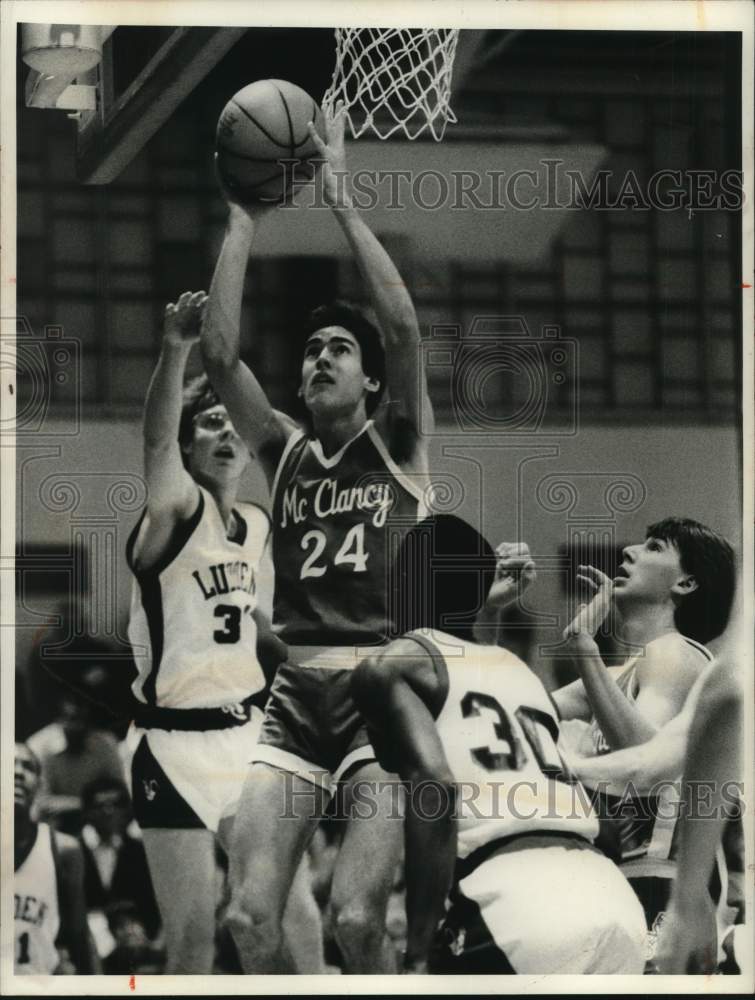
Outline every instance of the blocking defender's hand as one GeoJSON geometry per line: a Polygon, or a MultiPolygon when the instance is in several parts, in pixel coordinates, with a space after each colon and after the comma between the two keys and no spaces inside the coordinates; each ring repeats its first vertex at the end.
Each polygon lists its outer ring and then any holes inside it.
{"type": "Polygon", "coordinates": [[[199,339],[204,312],[208,296],[204,291],[194,293],[184,292],[175,303],[170,303],[166,306],[164,316],[164,339],[173,343],[192,344],[199,339]]]}
{"type": "Polygon", "coordinates": [[[580,605],[576,616],[563,632],[563,637],[567,638],[583,634],[591,637],[595,635],[605,620],[610,610],[613,592],[613,582],[606,574],[592,566],[579,565],[578,569],[577,582],[586,587],[593,595],[589,603],[580,605]]]}
{"type": "Polygon", "coordinates": [[[496,547],[496,568],[494,580],[488,595],[487,603],[502,609],[520,597],[523,592],[536,578],[535,566],[526,543],[510,543],[504,542],[496,547]]]}
{"type": "Polygon", "coordinates": [[[346,207],[348,200],[346,189],[347,169],[344,142],[345,120],[344,101],[339,101],[334,111],[328,109],[324,110],[325,132],[325,139],[318,134],[312,122],[307,123],[309,134],[320,156],[324,161],[322,169],[324,197],[331,207],[346,207]]]}

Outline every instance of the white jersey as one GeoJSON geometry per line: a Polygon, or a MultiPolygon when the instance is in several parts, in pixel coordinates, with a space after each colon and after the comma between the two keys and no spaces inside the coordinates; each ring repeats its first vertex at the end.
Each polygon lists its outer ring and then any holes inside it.
{"type": "Polygon", "coordinates": [[[151,568],[138,573],[133,564],[144,531],[144,514],[132,533],[127,546],[127,559],[134,575],[128,632],[138,672],[132,691],[139,700],[153,706],[183,709],[217,707],[241,701],[264,688],[266,681],[256,653],[257,628],[252,614],[257,606],[258,571],[270,532],[270,520],[262,508],[252,504],[239,504],[234,508],[235,532],[230,538],[212,495],[199,486],[199,502],[194,515],[177,526],[167,552],[151,568]]]}
{"type": "Polygon", "coordinates": [[[497,840],[520,834],[552,832],[574,834],[591,841],[598,835],[598,821],[586,792],[567,771],[556,747],[559,731],[556,710],[540,680],[521,659],[506,649],[469,643],[437,630],[422,630],[408,634],[432,653],[437,669],[447,674],[447,693],[436,723],[450,769],[457,783],[458,857],[467,858],[473,851],[497,840]]]}
{"type": "Polygon", "coordinates": [[[14,874],[15,974],[51,974],[58,964],[59,958],[55,943],[60,927],[60,919],[55,858],[52,841],[53,833],[46,823],[38,823],[35,843],[26,859],[14,874]]]}
{"type": "MultiPolygon", "coordinates": [[[[621,867],[626,877],[650,877],[671,878],[675,874],[676,828],[679,798],[677,789],[667,783],[663,783],[660,793],[621,800],[618,829],[621,846],[621,867]]],[[[639,693],[637,674],[638,655],[627,660],[624,671],[618,676],[616,683],[630,702],[635,702],[639,693]]],[[[611,749],[602,732],[597,721],[593,716],[590,727],[593,754],[597,756],[610,753],[611,749]]],[[[680,635],[678,639],[701,653],[706,663],[712,662],[713,656],[707,648],[696,641],[680,635]]],[[[646,651],[655,643],[664,643],[668,638],[664,636],[647,644],[646,651]]]]}

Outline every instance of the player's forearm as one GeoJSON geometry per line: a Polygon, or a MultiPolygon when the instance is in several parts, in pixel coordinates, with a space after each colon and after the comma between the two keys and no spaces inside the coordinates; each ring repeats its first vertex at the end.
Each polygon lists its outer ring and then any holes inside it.
{"type": "Polygon", "coordinates": [[[651,739],[656,733],[655,727],[645,720],[609,675],[601,658],[597,655],[577,656],[575,662],[584,685],[586,694],[599,725],[610,747],[614,750],[641,744],[651,739]]]}
{"type": "Polygon", "coordinates": [[[602,756],[570,758],[570,768],[583,784],[592,789],[598,789],[605,794],[622,797],[629,783],[638,794],[647,794],[660,782],[678,779],[680,760],[660,741],[654,739],[640,746],[622,749],[602,756]]]}
{"type": "Polygon", "coordinates": [[[347,201],[345,205],[333,209],[335,216],[353,252],[386,341],[386,349],[390,351],[392,343],[397,343],[401,346],[419,341],[416,313],[411,298],[398,270],[385,249],[355,208],[347,201]]]}
{"type": "Polygon", "coordinates": [[[234,367],[239,360],[241,311],[247,266],[256,227],[255,222],[238,207],[231,204],[227,227],[222,247],[214,272],[202,327],[200,342],[203,360],[214,385],[223,371],[234,367]]]}
{"type": "Polygon", "coordinates": [[[589,723],[592,714],[592,709],[586,697],[583,681],[577,680],[551,692],[551,696],[557,707],[559,717],[563,720],[581,720],[589,723]]]}
{"type": "Polygon", "coordinates": [[[441,782],[431,784],[427,781],[422,795],[409,796],[405,824],[405,853],[407,932],[406,967],[410,970],[427,961],[434,934],[443,913],[445,901],[451,887],[456,855],[456,826],[453,814],[453,787],[441,782]]]}
{"type": "Polygon", "coordinates": [[[705,892],[725,823],[733,804],[732,799],[733,783],[742,778],[741,737],[742,708],[741,693],[717,674],[711,674],[701,694],[689,734],[687,754],[682,783],[683,819],[680,825],[677,860],[679,873],[685,873],[685,877],[678,879],[674,894],[676,904],[681,907],[693,908],[698,895],[705,892]]]}
{"type": "Polygon", "coordinates": [[[151,379],[145,402],[143,420],[143,431],[145,443],[148,447],[158,447],[162,444],[175,445],[179,428],[181,412],[183,383],[186,364],[191,348],[191,343],[163,340],[162,346],[158,362],[151,379]]]}
{"type": "Polygon", "coordinates": [[[501,611],[500,607],[492,605],[486,603],[481,609],[477,616],[473,629],[475,641],[482,645],[499,645],[502,636],[501,611]]]}

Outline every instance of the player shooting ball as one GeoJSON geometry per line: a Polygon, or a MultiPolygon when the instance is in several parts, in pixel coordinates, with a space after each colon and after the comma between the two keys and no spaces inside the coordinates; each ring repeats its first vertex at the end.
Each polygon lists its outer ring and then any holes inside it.
{"type": "MultiPolygon", "coordinates": [[[[340,780],[348,812],[356,781],[385,781],[349,690],[350,673],[361,657],[359,646],[384,644],[394,632],[386,593],[390,544],[423,516],[428,473],[426,434],[433,422],[422,369],[418,324],[411,298],[392,260],[352,204],[345,149],[343,112],[325,115],[325,135],[309,123],[309,134],[322,159],[322,192],[361,272],[377,328],[357,309],[337,303],[316,308],[300,330],[299,395],[306,412],[306,431],[272,408],[267,395],[239,353],[241,306],[248,260],[263,216],[270,218],[271,206],[230,192],[228,227],[211,287],[201,341],[206,368],[244,442],[260,459],[272,491],[273,553],[275,576],[274,623],[291,650],[290,661],[279,669],[235,827],[231,874],[233,895],[228,917],[247,973],[286,972],[293,966],[281,934],[281,914],[297,864],[340,780]]],[[[391,820],[392,791],[378,792],[378,814],[368,819],[350,816],[334,875],[331,899],[335,930],[348,973],[392,972],[396,964],[385,937],[385,912],[400,851],[401,824],[391,820]]],[[[308,123],[296,119],[290,127],[295,138],[308,123]]],[[[254,115],[279,113],[266,106],[252,110],[254,115]]]]}

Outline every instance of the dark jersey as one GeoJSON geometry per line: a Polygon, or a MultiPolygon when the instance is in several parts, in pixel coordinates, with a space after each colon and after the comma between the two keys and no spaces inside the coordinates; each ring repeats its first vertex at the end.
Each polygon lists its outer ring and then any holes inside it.
{"type": "Polygon", "coordinates": [[[278,467],[273,488],[273,556],[275,571],[274,622],[287,643],[303,645],[369,645],[383,642],[392,635],[387,595],[387,582],[391,555],[396,552],[406,531],[425,515],[424,496],[425,481],[403,473],[393,461],[372,421],[368,421],[362,430],[333,456],[325,458],[319,441],[296,431],[289,440],[278,467]]]}

